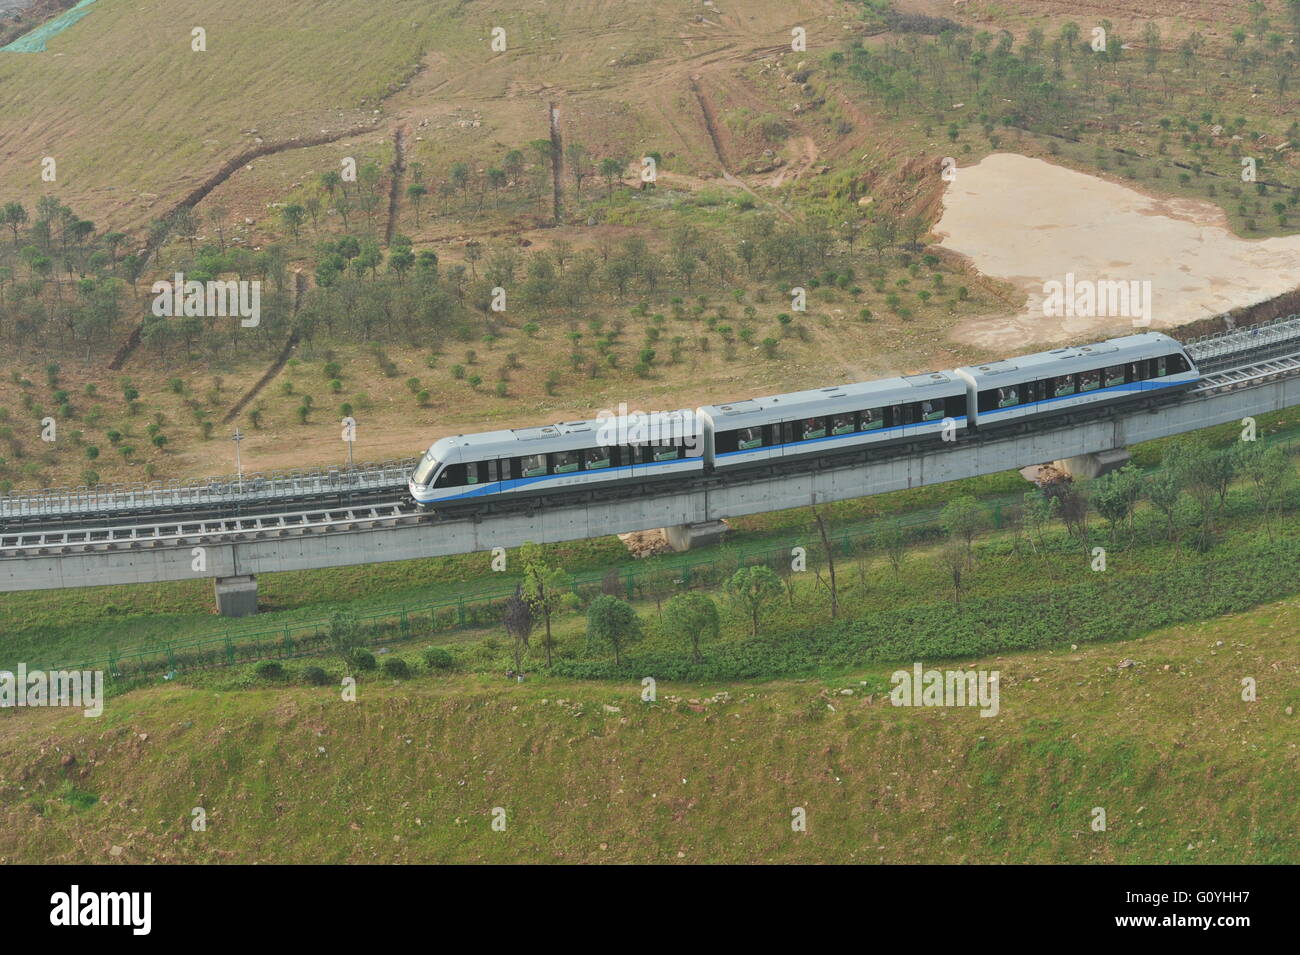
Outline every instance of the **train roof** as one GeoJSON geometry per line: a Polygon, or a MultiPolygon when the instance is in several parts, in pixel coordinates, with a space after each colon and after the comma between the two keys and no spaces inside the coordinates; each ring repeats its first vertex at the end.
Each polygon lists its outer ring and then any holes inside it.
{"type": "Polygon", "coordinates": [[[957,373],[975,379],[1027,380],[1052,375],[1065,374],[1166,355],[1183,351],[1180,343],[1166,335],[1154,331],[1120,337],[1089,345],[1065,347],[1014,358],[999,360],[957,369],[957,373]]]}
{"type": "Polygon", "coordinates": [[[731,421],[735,427],[750,427],[801,416],[817,416],[885,406],[935,397],[964,394],[966,385],[947,371],[846,384],[702,407],[700,411],[720,426],[731,421]]]}
{"type": "Polygon", "coordinates": [[[440,439],[428,450],[442,461],[471,460],[479,453],[504,457],[595,447],[610,444],[642,443],[669,436],[689,438],[700,433],[700,425],[693,409],[679,409],[675,411],[606,416],[591,420],[560,422],[547,425],[452,436],[440,439]],[[454,450],[460,453],[454,457],[449,454],[454,450]]]}

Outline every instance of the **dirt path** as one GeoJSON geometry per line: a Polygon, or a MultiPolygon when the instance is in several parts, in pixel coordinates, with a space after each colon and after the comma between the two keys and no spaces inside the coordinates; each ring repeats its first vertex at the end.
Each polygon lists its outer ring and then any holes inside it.
{"type": "Polygon", "coordinates": [[[385,246],[391,245],[399,217],[401,189],[405,168],[405,125],[398,125],[393,133],[394,159],[390,171],[390,183],[388,213],[385,234],[385,246]]]}
{"type": "MultiPolygon", "coordinates": [[[[288,338],[274,361],[257,381],[227,412],[222,419],[223,424],[230,424],[260,392],[266,385],[270,383],[285,365],[299,341],[299,332],[295,324],[288,338]]],[[[295,272],[295,290],[293,306],[293,318],[295,319],[303,297],[307,289],[307,277],[301,272],[295,272]]]]}
{"type": "Polygon", "coordinates": [[[729,177],[728,165],[717,127],[711,104],[700,87],[698,75],[692,75],[689,81],[692,90],[700,107],[707,133],[712,144],[717,161],[724,177],[729,177]]]}
{"type": "MultiPolygon", "coordinates": [[[[374,120],[367,123],[355,125],[344,130],[272,143],[263,143],[230,159],[202,183],[176,203],[160,219],[167,220],[183,209],[192,209],[214,190],[230,178],[235,172],[256,159],[295,149],[311,148],[373,131],[378,121],[374,120]]],[[[142,323],[133,329],[108,366],[110,370],[119,370],[141,341],[142,323]]],[[[168,233],[160,232],[151,235],[146,242],[141,271],[150,262],[160,246],[168,238],[168,233]]]]}

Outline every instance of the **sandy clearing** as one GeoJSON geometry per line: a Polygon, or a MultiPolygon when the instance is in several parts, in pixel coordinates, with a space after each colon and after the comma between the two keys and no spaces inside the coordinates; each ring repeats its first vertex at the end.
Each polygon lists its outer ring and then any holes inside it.
{"type": "Polygon", "coordinates": [[[1227,229],[1222,211],[1214,204],[1149,196],[1134,189],[1019,154],[992,154],[976,165],[961,168],[943,196],[943,214],[934,229],[943,246],[968,257],[979,271],[1021,288],[1028,295],[1025,307],[1015,316],[975,318],[954,328],[952,336],[959,341],[997,350],[1024,350],[1025,343],[1050,343],[1099,337],[1132,329],[1130,320],[1115,317],[1051,318],[1042,315],[1043,282],[1064,280],[1071,271],[1077,280],[1150,280],[1153,300],[1152,329],[1167,328],[1276,296],[1300,286],[1300,236],[1252,240],[1241,239],[1227,229]]]}

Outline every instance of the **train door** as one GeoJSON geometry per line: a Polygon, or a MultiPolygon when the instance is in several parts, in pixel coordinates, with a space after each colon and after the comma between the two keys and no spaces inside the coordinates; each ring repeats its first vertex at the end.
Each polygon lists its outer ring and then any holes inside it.
{"type": "Polygon", "coordinates": [[[486,485],[484,493],[489,495],[501,493],[501,481],[508,480],[510,472],[509,468],[510,464],[509,459],[494,459],[483,463],[480,467],[483,479],[486,485]]]}

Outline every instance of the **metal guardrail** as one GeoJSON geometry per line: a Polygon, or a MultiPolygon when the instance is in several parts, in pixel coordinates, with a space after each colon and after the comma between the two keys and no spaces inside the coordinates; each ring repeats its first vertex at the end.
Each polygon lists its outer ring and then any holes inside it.
{"type": "Polygon", "coordinates": [[[1230,329],[1184,342],[1186,349],[1203,371],[1212,371],[1226,362],[1235,362],[1242,358],[1257,359],[1300,349],[1300,315],[1293,314],[1263,323],[1242,328],[1230,329]]]}
{"type": "Polygon", "coordinates": [[[96,527],[62,531],[43,530],[0,535],[0,558],[60,555],[148,547],[211,543],[217,540],[258,539],[324,531],[344,531],[379,526],[391,526],[421,518],[418,511],[399,502],[390,502],[371,506],[315,510],[199,521],[159,523],[122,527],[96,527]]]}
{"type": "Polygon", "coordinates": [[[342,491],[370,491],[404,487],[417,458],[345,468],[320,468],[308,470],[276,471],[182,481],[161,481],[128,485],[116,484],[91,487],[47,489],[38,492],[14,493],[0,497],[0,520],[46,518],[80,514],[110,514],[118,512],[171,510],[330,495],[342,491]]]}
{"type": "Polygon", "coordinates": [[[1194,389],[1193,394],[1209,394],[1257,384],[1263,381],[1300,374],[1300,355],[1292,355],[1262,360],[1256,363],[1211,373],[1203,376],[1199,385],[1194,389]]]}

